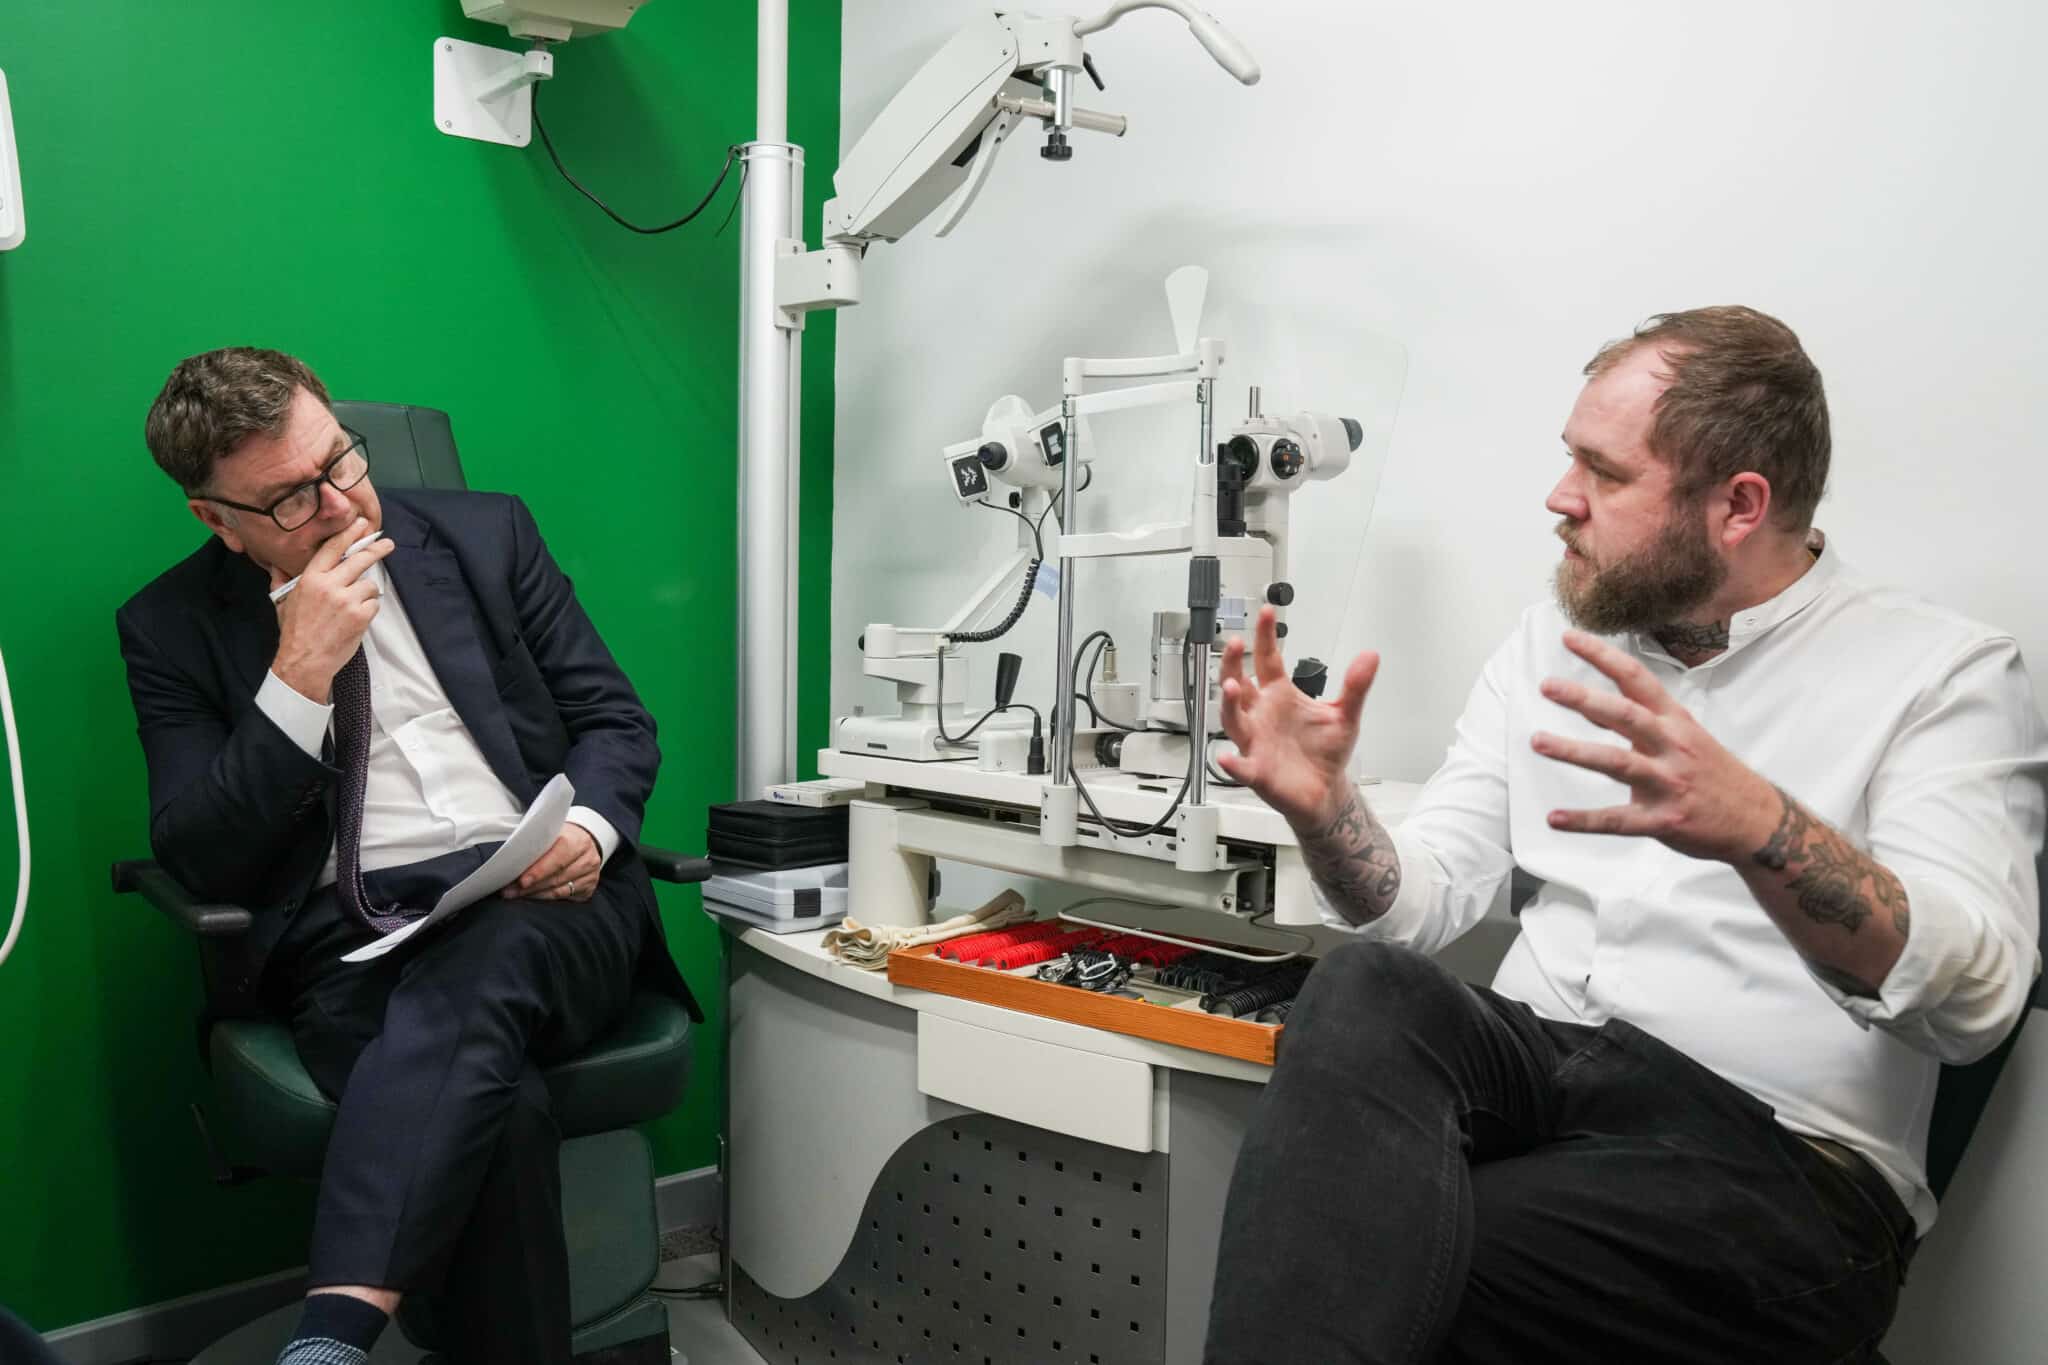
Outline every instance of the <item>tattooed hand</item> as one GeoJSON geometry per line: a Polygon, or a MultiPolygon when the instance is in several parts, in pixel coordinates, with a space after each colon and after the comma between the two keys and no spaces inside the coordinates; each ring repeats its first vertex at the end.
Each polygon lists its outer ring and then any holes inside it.
{"type": "Polygon", "coordinates": [[[1735,862],[1763,845],[1778,815],[1773,787],[1729,752],[1666,692],[1642,663],[1589,633],[1567,631],[1564,644],[1615,682],[1618,693],[1595,689],[1577,682],[1553,678],[1542,683],[1542,695],[1629,741],[1629,747],[1587,742],[1538,731],[1531,745],[1540,754],[1609,776],[1629,787],[1629,804],[1594,810],[1550,811],[1549,824],[1559,830],[1652,837],[1689,856],[1735,862]]]}
{"type": "Polygon", "coordinates": [[[1370,652],[1359,655],[1346,670],[1341,692],[1332,704],[1311,698],[1292,683],[1279,647],[1273,608],[1263,606],[1257,618],[1253,656],[1256,681],[1243,676],[1244,643],[1236,638],[1226,644],[1221,661],[1222,695],[1221,722],[1239,753],[1220,755],[1218,763],[1231,778],[1251,788],[1297,828],[1326,825],[1336,818],[1342,798],[1355,790],[1346,767],[1356,742],[1363,705],[1377,668],[1378,656],[1370,652]]]}
{"type": "Polygon", "coordinates": [[[1222,657],[1222,724],[1239,751],[1217,759],[1229,777],[1244,783],[1289,821],[1296,833],[1307,865],[1338,911],[1359,924],[1378,917],[1392,904],[1400,886],[1400,860],[1388,833],[1360,798],[1348,771],[1364,703],[1379,661],[1373,652],[1359,655],[1346,670],[1342,690],[1333,704],[1312,699],[1292,683],[1279,649],[1273,608],[1260,610],[1255,630],[1255,682],[1243,676],[1243,640],[1229,641],[1222,657]]]}
{"type": "Polygon", "coordinates": [[[1531,740],[1536,752],[1612,777],[1630,788],[1630,803],[1598,810],[1552,811],[1548,822],[1562,830],[1654,837],[1683,854],[1729,862],[1787,938],[1821,976],[1848,994],[1876,996],[1911,932],[1906,890],[1894,874],[1734,757],[1668,695],[1641,663],[1595,637],[1574,631],[1565,635],[1566,646],[1614,681],[1620,695],[1557,679],[1545,680],[1543,695],[1630,741],[1629,747],[1583,742],[1538,732],[1531,740]]]}

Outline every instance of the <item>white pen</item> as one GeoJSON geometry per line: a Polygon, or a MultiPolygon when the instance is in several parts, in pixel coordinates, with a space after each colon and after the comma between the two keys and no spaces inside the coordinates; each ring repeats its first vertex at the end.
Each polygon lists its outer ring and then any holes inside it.
{"type": "MultiPolygon", "coordinates": [[[[345,549],[342,556],[343,560],[372,544],[384,535],[382,531],[375,531],[354,542],[345,549]]],[[[270,600],[274,605],[291,592],[298,584],[301,576],[295,576],[269,593],[270,600]]]]}

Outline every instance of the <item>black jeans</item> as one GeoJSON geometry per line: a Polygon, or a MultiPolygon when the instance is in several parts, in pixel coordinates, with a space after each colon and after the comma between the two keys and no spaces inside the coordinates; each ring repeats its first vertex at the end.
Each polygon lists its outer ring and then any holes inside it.
{"type": "Polygon", "coordinates": [[[1429,959],[1402,947],[1356,942],[1331,953],[1311,975],[1288,1022],[1277,1067],[1246,1134],[1227,1201],[1206,1354],[1211,1365],[1610,1362],[1838,1362],[1871,1360],[1890,1320],[1914,1233],[1906,1210],[1872,1168],[1842,1148],[1828,1154],[1777,1124],[1769,1107],[1643,1031],[1618,1020],[1598,1027],[1543,1021],[1522,1004],[1464,984],[1429,959]]]}
{"type": "MultiPolygon", "coordinates": [[[[271,961],[273,987],[289,1006],[297,1050],[315,1082],[340,1105],[324,1162],[309,1258],[310,1285],[360,1284],[433,1294],[449,1357],[466,1365],[559,1365],[569,1359],[570,1321],[558,1161],[559,1137],[539,1067],[575,1054],[618,1018],[629,998],[649,927],[628,886],[607,879],[589,903],[487,899],[381,958],[365,964],[343,964],[339,955],[375,936],[339,911],[330,888],[306,903],[271,961]]],[[[424,906],[483,858],[482,849],[365,876],[374,897],[424,906]]]]}

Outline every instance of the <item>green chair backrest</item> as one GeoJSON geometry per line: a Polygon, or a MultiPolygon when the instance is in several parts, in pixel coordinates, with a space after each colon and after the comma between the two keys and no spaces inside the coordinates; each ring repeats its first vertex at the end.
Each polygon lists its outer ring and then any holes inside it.
{"type": "Polygon", "coordinates": [[[387,488],[464,489],[466,484],[447,413],[438,409],[398,404],[337,399],[331,406],[339,423],[364,437],[374,483],[387,488]]]}

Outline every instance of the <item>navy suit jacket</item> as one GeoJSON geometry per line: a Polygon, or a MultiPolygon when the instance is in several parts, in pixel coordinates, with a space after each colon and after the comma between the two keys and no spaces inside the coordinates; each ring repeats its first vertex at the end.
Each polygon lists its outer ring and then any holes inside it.
{"type": "MultiPolygon", "coordinates": [[[[461,491],[380,491],[384,531],[396,546],[383,563],[444,691],[499,779],[526,805],[557,771],[569,775],[577,801],[607,818],[621,838],[604,876],[640,902],[652,931],[641,969],[647,981],[697,1009],[664,947],[651,883],[635,851],[660,759],[655,724],[574,596],[523,502],[515,496],[461,491]]],[[[150,785],[150,839],[157,860],[196,897],[250,907],[256,923],[238,955],[241,989],[250,991],[290,919],[309,897],[333,843],[339,769],[306,753],[254,704],[280,639],[265,572],[215,538],[132,597],[115,615],[150,785]]]]}

